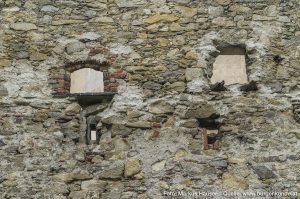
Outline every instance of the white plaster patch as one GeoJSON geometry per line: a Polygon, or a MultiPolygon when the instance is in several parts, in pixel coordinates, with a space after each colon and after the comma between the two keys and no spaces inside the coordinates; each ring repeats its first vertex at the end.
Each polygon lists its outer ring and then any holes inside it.
{"type": "Polygon", "coordinates": [[[114,54],[129,54],[133,52],[132,48],[130,46],[126,46],[122,44],[118,43],[117,44],[113,44],[110,50],[111,53],[114,54]]]}
{"type": "Polygon", "coordinates": [[[145,106],[145,104],[143,101],[143,94],[141,89],[140,89],[136,86],[131,86],[122,81],[120,81],[120,84],[118,88],[118,95],[115,96],[114,101],[115,101],[113,105],[115,110],[123,110],[133,107],[137,109],[139,109],[145,106]]]}
{"type": "Polygon", "coordinates": [[[94,41],[95,40],[99,39],[101,36],[101,35],[94,32],[85,32],[87,33],[83,33],[79,38],[82,39],[86,39],[94,41]]]}
{"type": "Polygon", "coordinates": [[[225,85],[238,84],[243,84],[248,83],[246,71],[246,68],[245,55],[219,55],[216,59],[213,65],[213,74],[211,78],[211,83],[214,84],[218,82],[225,81],[225,85]]]}
{"type": "Polygon", "coordinates": [[[95,69],[88,68],[84,68],[73,72],[71,75],[71,84],[70,93],[86,93],[93,92],[91,93],[98,92],[104,92],[104,85],[103,76],[103,72],[94,70],[95,69]]]}

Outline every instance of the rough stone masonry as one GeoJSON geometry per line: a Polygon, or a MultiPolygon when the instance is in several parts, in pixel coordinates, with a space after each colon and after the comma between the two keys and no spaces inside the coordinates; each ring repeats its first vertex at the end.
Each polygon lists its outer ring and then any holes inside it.
{"type": "MultiPolygon", "coordinates": [[[[299,192],[300,186],[300,0],[294,0],[142,0],[25,0],[0,0],[0,174],[0,199],[141,199],[194,198],[190,196],[172,196],[163,194],[171,191],[221,193],[226,192],[299,192]],[[258,91],[241,92],[237,84],[226,86],[227,90],[213,93],[210,89],[213,64],[221,48],[240,45],[245,51],[248,80],[257,82],[258,91]],[[82,68],[91,68],[104,73],[104,90],[110,97],[85,105],[78,103],[77,96],[69,95],[70,73],[82,68]],[[223,135],[218,139],[219,147],[205,149],[203,144],[212,142],[202,137],[201,122],[214,118],[220,123],[218,131],[223,135]],[[100,136],[97,143],[87,144],[86,139],[87,128],[90,122],[94,122],[100,136]]],[[[224,195],[207,197],[222,199],[224,195]]],[[[243,198],[240,196],[229,196],[226,198],[243,198]]],[[[300,198],[298,194],[287,198],[300,198]]]]}

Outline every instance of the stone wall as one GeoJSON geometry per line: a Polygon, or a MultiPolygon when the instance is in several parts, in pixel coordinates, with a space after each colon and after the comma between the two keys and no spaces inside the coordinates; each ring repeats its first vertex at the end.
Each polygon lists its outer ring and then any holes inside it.
{"type": "MultiPolygon", "coordinates": [[[[8,0],[0,2],[0,104],[0,197],[21,199],[42,198],[56,199],[83,198],[124,199],[128,198],[147,199],[174,198],[166,195],[170,191],[221,193],[225,191],[248,192],[295,192],[300,190],[300,133],[299,129],[300,67],[300,4],[298,0],[223,0],[203,1],[181,0],[78,0],[74,1],[62,0],[57,1],[45,0],[8,0]],[[94,60],[91,68],[101,67],[101,63],[107,63],[107,79],[109,87],[106,91],[118,91],[111,99],[106,99],[89,106],[80,106],[74,96],[57,98],[58,87],[65,94],[69,89],[63,80],[69,81],[67,68],[74,63],[84,63],[94,60]],[[212,67],[220,48],[233,45],[243,46],[247,56],[247,72],[249,81],[254,80],[258,85],[258,91],[243,93],[238,89],[240,85],[229,85],[227,91],[213,92],[209,89],[212,67]],[[217,116],[221,134],[219,148],[204,150],[202,132],[199,122],[217,116]],[[86,145],[86,124],[91,120],[97,121],[97,128],[101,135],[99,144],[86,145]],[[278,54],[283,60],[273,59],[278,54]]],[[[225,198],[219,195],[206,198],[225,198]]],[[[187,195],[175,198],[192,198],[187,195]]]]}

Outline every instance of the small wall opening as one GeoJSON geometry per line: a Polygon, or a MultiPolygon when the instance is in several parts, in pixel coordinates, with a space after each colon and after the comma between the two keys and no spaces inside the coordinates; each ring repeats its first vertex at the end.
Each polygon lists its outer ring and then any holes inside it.
{"type": "Polygon", "coordinates": [[[220,53],[216,58],[215,62],[213,64],[213,69],[212,73],[211,82],[213,84],[220,82],[225,81],[225,85],[240,84],[244,84],[248,83],[248,79],[246,69],[246,57],[245,48],[244,48],[240,46],[227,46],[219,49],[220,53]]]}
{"type": "Polygon", "coordinates": [[[203,140],[203,148],[204,150],[213,149],[218,149],[220,148],[221,140],[222,135],[219,129],[220,129],[221,123],[218,121],[219,117],[220,116],[213,116],[213,117],[201,119],[198,119],[199,123],[199,127],[201,128],[203,140]]]}
{"type": "Polygon", "coordinates": [[[97,121],[94,119],[87,119],[87,123],[86,136],[86,142],[88,145],[93,144],[98,144],[101,136],[101,134],[100,130],[97,129],[97,121]]]}

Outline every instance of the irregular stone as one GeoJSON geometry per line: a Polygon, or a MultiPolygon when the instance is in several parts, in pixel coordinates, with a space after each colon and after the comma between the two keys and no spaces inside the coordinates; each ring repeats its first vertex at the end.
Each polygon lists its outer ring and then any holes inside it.
{"type": "Polygon", "coordinates": [[[151,128],[152,126],[151,122],[143,121],[130,121],[126,123],[126,126],[134,128],[151,128]]]}
{"type": "Polygon", "coordinates": [[[39,52],[33,51],[35,52],[32,52],[30,56],[30,60],[37,61],[42,61],[47,59],[48,58],[47,54],[44,54],[39,52]]]}
{"type": "Polygon", "coordinates": [[[196,118],[200,119],[209,118],[212,116],[217,114],[215,109],[214,109],[212,105],[206,104],[207,105],[203,105],[195,109],[190,109],[186,112],[185,117],[188,118],[196,118]]]}
{"type": "Polygon", "coordinates": [[[93,41],[98,40],[101,36],[100,34],[93,32],[85,32],[87,33],[83,33],[80,37],[80,40],[89,41],[93,41]]]}
{"type": "Polygon", "coordinates": [[[68,198],[73,199],[86,199],[87,197],[88,191],[72,191],[72,193],[71,191],[68,197],[68,198]]]}
{"type": "Polygon", "coordinates": [[[177,3],[182,4],[187,4],[192,0],[173,0],[171,1],[177,3]]]}
{"type": "Polygon", "coordinates": [[[133,110],[129,110],[131,111],[127,111],[127,116],[130,118],[137,118],[145,114],[139,111],[133,110]]]}
{"type": "Polygon", "coordinates": [[[141,66],[127,66],[126,69],[126,71],[131,72],[135,72],[144,71],[148,70],[147,67],[141,66]]]}
{"type": "Polygon", "coordinates": [[[242,13],[247,13],[251,12],[251,8],[243,6],[239,4],[235,4],[231,6],[230,6],[229,10],[233,12],[242,13]]]}
{"type": "Polygon", "coordinates": [[[161,47],[162,45],[163,47],[168,46],[169,42],[169,40],[164,38],[157,38],[158,41],[161,47]]]}
{"type": "Polygon", "coordinates": [[[113,54],[129,54],[133,52],[132,48],[130,46],[126,46],[122,44],[115,44],[111,46],[110,52],[113,54]]]}
{"type": "Polygon", "coordinates": [[[4,180],[1,184],[2,186],[7,187],[17,187],[18,185],[17,181],[15,180],[4,180]]]}
{"type": "Polygon", "coordinates": [[[296,130],[292,131],[293,135],[294,133],[296,137],[298,139],[300,139],[300,130],[296,130]]]}
{"type": "Polygon", "coordinates": [[[184,92],[186,87],[186,84],[183,82],[175,82],[173,83],[169,85],[168,85],[167,89],[172,91],[173,90],[179,92],[184,92]]]}
{"type": "Polygon", "coordinates": [[[109,17],[96,17],[98,18],[94,18],[90,20],[90,22],[97,23],[114,23],[114,22],[113,18],[109,17]]]}
{"type": "Polygon", "coordinates": [[[200,77],[202,73],[202,69],[198,68],[187,68],[185,71],[185,76],[187,81],[192,81],[190,80],[196,79],[200,77]]]}
{"type": "Polygon", "coordinates": [[[202,80],[199,78],[200,79],[195,79],[189,82],[188,81],[187,88],[188,92],[194,93],[198,93],[203,91],[204,88],[208,88],[208,87],[207,83],[202,80]]]}
{"type": "Polygon", "coordinates": [[[143,84],[143,88],[146,89],[157,91],[161,89],[162,85],[151,81],[149,81],[143,84]]]}
{"type": "MultiPolygon", "coordinates": [[[[93,10],[88,10],[83,14],[87,17],[90,18],[94,18],[97,14],[97,12],[93,10]]],[[[91,20],[91,22],[92,22],[92,21],[91,20]]]]}
{"type": "Polygon", "coordinates": [[[265,16],[261,15],[254,14],[253,16],[253,20],[256,21],[267,21],[274,20],[274,17],[265,16]]]}
{"type": "Polygon", "coordinates": [[[287,23],[291,22],[291,19],[287,16],[279,16],[278,21],[285,23],[287,23]]]}
{"type": "Polygon", "coordinates": [[[217,0],[217,3],[221,5],[229,5],[231,2],[231,0],[217,0]]]}
{"type": "Polygon", "coordinates": [[[123,175],[124,171],[124,163],[122,162],[115,162],[110,166],[102,171],[96,174],[100,179],[121,179],[123,175]]]}
{"type": "Polygon", "coordinates": [[[90,7],[95,8],[101,10],[107,9],[107,0],[105,3],[104,1],[100,2],[94,1],[95,2],[91,2],[87,3],[87,6],[90,7]]]}
{"type": "Polygon", "coordinates": [[[132,159],[131,159],[127,161],[125,165],[125,171],[124,173],[125,177],[130,177],[134,175],[139,173],[141,170],[140,160],[132,159]]]}
{"type": "Polygon", "coordinates": [[[179,159],[188,155],[188,152],[187,151],[183,149],[180,149],[176,151],[175,155],[175,159],[179,159]]]}
{"type": "Polygon", "coordinates": [[[157,172],[163,170],[165,166],[166,162],[167,161],[163,160],[155,163],[151,166],[153,171],[157,172]]]}
{"type": "Polygon", "coordinates": [[[115,0],[115,1],[118,6],[119,7],[124,8],[139,7],[147,3],[146,2],[145,0],[115,0]]]}
{"type": "Polygon", "coordinates": [[[197,60],[198,58],[198,54],[194,51],[190,51],[186,53],[185,58],[191,60],[197,60]]]}
{"type": "Polygon", "coordinates": [[[7,59],[0,59],[0,67],[7,67],[11,66],[11,61],[7,59]]]}
{"type": "Polygon", "coordinates": [[[211,166],[218,168],[227,168],[228,165],[226,161],[224,160],[212,160],[214,161],[210,161],[209,164],[211,166]]]}
{"type": "Polygon", "coordinates": [[[132,129],[125,126],[126,125],[120,124],[113,124],[112,127],[111,131],[112,137],[117,136],[115,135],[128,136],[132,131],[132,129]]]}
{"type": "Polygon", "coordinates": [[[70,192],[67,184],[58,182],[54,182],[51,188],[52,189],[54,193],[61,194],[68,194],[70,192]]]}
{"type": "Polygon", "coordinates": [[[175,9],[179,11],[181,14],[182,15],[185,17],[190,18],[196,15],[197,13],[197,8],[193,8],[182,6],[176,6],[175,9]]]}
{"type": "Polygon", "coordinates": [[[36,121],[40,121],[41,122],[47,120],[48,116],[48,111],[46,110],[38,110],[34,115],[34,119],[32,120],[36,121]]]}
{"type": "Polygon", "coordinates": [[[171,117],[164,123],[163,127],[171,127],[175,125],[176,119],[175,117],[171,117]]]}
{"type": "Polygon", "coordinates": [[[184,29],[184,27],[180,26],[179,23],[172,23],[170,26],[169,30],[174,32],[183,31],[184,29]]]}
{"type": "Polygon", "coordinates": [[[155,102],[154,102],[149,105],[149,111],[150,113],[161,114],[165,114],[174,112],[174,107],[169,104],[169,103],[164,100],[159,100],[155,102]]]}
{"type": "Polygon", "coordinates": [[[70,19],[68,20],[62,20],[54,21],[53,20],[52,25],[56,26],[63,25],[78,24],[86,22],[84,20],[80,20],[70,19]]]}
{"type": "Polygon", "coordinates": [[[89,171],[80,170],[76,170],[78,171],[75,171],[71,173],[64,173],[58,174],[53,176],[53,178],[55,181],[64,182],[70,182],[78,180],[85,180],[90,179],[93,177],[87,172],[89,171]]]}
{"type": "Polygon", "coordinates": [[[91,115],[95,115],[101,112],[106,108],[107,108],[108,104],[106,103],[99,103],[101,104],[96,104],[89,106],[86,108],[85,107],[84,114],[86,117],[91,115]]]}
{"type": "Polygon", "coordinates": [[[115,145],[115,151],[120,152],[127,151],[131,149],[131,147],[127,140],[125,139],[119,138],[115,138],[117,139],[113,139],[113,142],[112,140],[114,147],[115,145]]]}
{"type": "Polygon", "coordinates": [[[192,154],[201,154],[202,152],[202,148],[203,148],[201,140],[197,140],[193,139],[192,142],[191,140],[188,147],[192,154]]]}
{"type": "Polygon", "coordinates": [[[173,15],[167,14],[157,14],[155,15],[154,15],[145,19],[144,22],[150,24],[152,24],[160,22],[160,21],[173,22],[179,19],[179,18],[173,15]]]}
{"type": "Polygon", "coordinates": [[[0,97],[7,96],[9,95],[7,94],[9,94],[7,89],[4,85],[0,85],[0,97]]]}
{"type": "Polygon", "coordinates": [[[199,123],[197,119],[188,119],[190,120],[185,120],[180,123],[181,128],[182,127],[189,128],[195,128],[199,127],[199,123]]]}
{"type": "Polygon", "coordinates": [[[220,26],[227,26],[225,27],[235,26],[235,23],[232,21],[228,21],[227,18],[223,17],[216,17],[218,18],[214,18],[212,21],[213,24],[220,26]]]}
{"type": "Polygon", "coordinates": [[[265,180],[263,179],[268,179],[275,178],[276,176],[270,169],[265,166],[254,166],[252,167],[254,171],[254,172],[258,175],[260,179],[265,180]]]}
{"type": "Polygon", "coordinates": [[[108,183],[104,181],[94,180],[89,180],[87,181],[83,181],[81,185],[81,189],[84,190],[89,190],[93,191],[94,190],[101,191],[101,192],[105,190],[105,188],[108,183]]]}
{"type": "Polygon", "coordinates": [[[45,5],[47,6],[43,6],[41,9],[41,11],[46,12],[56,12],[60,9],[56,7],[51,5],[45,5]]]}
{"type": "Polygon", "coordinates": [[[208,8],[208,10],[209,16],[212,17],[217,17],[223,15],[224,10],[222,6],[215,7],[211,6],[208,8]]]}
{"type": "Polygon", "coordinates": [[[0,147],[6,146],[6,145],[0,138],[0,147]]]}
{"type": "Polygon", "coordinates": [[[11,24],[10,28],[15,30],[22,31],[36,30],[37,28],[35,24],[31,23],[22,23],[21,22],[17,23],[11,24]]]}
{"type": "Polygon", "coordinates": [[[81,42],[70,42],[72,43],[68,43],[66,46],[66,50],[68,54],[72,54],[73,53],[82,51],[85,47],[85,44],[81,42]]]}
{"type": "Polygon", "coordinates": [[[20,10],[20,8],[16,6],[12,7],[4,8],[1,10],[4,12],[16,12],[20,10]]]}
{"type": "Polygon", "coordinates": [[[246,179],[241,176],[240,176],[233,174],[228,173],[224,173],[222,177],[223,181],[223,183],[224,187],[231,191],[242,190],[246,190],[249,186],[249,185],[246,179]]]}
{"type": "Polygon", "coordinates": [[[68,115],[72,115],[80,113],[81,109],[82,109],[80,105],[77,103],[73,103],[69,105],[68,105],[65,110],[65,113],[68,115]]]}
{"type": "Polygon", "coordinates": [[[274,17],[277,16],[278,13],[277,8],[275,5],[271,5],[269,6],[264,9],[264,13],[268,16],[274,17]]]}

